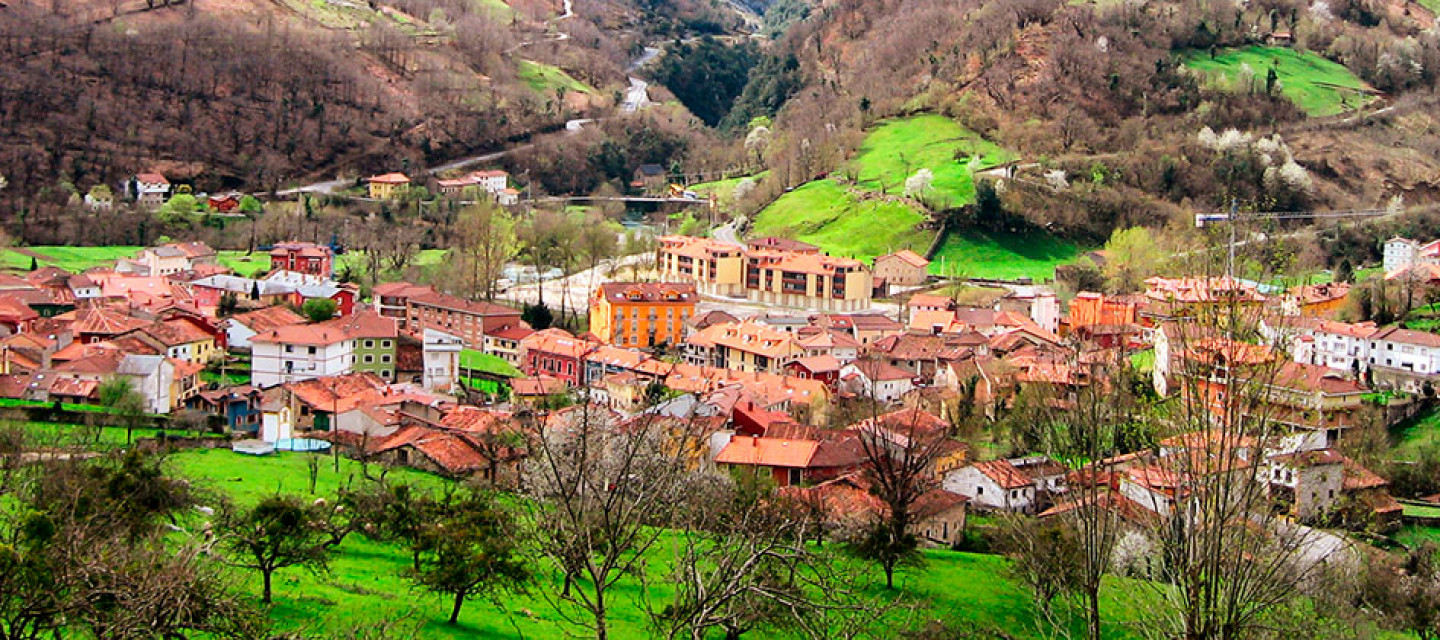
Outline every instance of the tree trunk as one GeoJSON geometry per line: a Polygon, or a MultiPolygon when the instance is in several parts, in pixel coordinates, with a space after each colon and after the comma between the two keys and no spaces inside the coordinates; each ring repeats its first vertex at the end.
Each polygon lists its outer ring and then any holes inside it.
{"type": "Polygon", "coordinates": [[[421,564],[420,551],[417,549],[412,549],[412,555],[413,569],[418,573],[421,569],[421,564]]]}
{"type": "Polygon", "coordinates": [[[268,604],[272,602],[272,571],[266,570],[262,570],[263,581],[262,602],[268,604]]]}
{"type": "Polygon", "coordinates": [[[463,591],[455,593],[452,611],[448,623],[454,625],[458,623],[458,619],[465,597],[465,593],[463,591]]]}
{"type": "Polygon", "coordinates": [[[594,615],[595,625],[596,640],[608,640],[608,631],[606,621],[606,611],[604,597],[605,586],[601,580],[595,580],[595,597],[592,610],[594,615]]]}
{"type": "Polygon", "coordinates": [[[1086,594],[1088,613],[1089,639],[1096,640],[1101,639],[1101,622],[1099,600],[1099,585],[1098,582],[1087,587],[1086,594]]]}
{"type": "Polygon", "coordinates": [[[887,561],[882,563],[886,578],[886,588],[889,590],[894,590],[893,576],[894,574],[894,567],[893,563],[887,561]]]}

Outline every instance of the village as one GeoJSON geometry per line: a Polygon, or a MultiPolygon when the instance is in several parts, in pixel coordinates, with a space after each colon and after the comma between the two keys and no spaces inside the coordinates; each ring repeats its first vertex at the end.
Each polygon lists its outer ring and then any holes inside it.
{"type": "MultiPolygon", "coordinates": [[[[116,404],[106,386],[122,380],[139,399],[138,411],[229,435],[235,451],[254,456],[321,446],[455,478],[477,477],[510,489],[524,484],[525,447],[493,447],[496,435],[523,431],[530,417],[599,412],[613,426],[650,417],[692,423],[703,432],[692,464],[716,473],[744,473],[824,503],[835,522],[858,519],[874,508],[864,434],[878,432],[901,449],[925,437],[944,441],[926,461],[927,492],[912,528],[928,545],[962,544],[968,513],[1019,513],[1045,519],[1097,500],[1129,520],[1168,514],[1185,503],[1182,474],[1242,473],[1262,486],[1277,513],[1314,526],[1398,526],[1406,511],[1384,478],[1340,452],[1381,391],[1392,400],[1379,421],[1394,421],[1433,396],[1440,373],[1440,338],[1433,333],[1331,319],[1350,290],[1343,282],[1262,293],[1255,284],[1226,277],[1150,277],[1140,295],[1077,294],[1064,306],[1050,287],[1034,284],[994,284],[962,304],[926,276],[926,259],[908,251],[865,263],[826,255],[806,243],[767,237],[736,244],[708,238],[664,236],[653,257],[656,282],[601,282],[590,294],[588,332],[530,327],[516,308],[459,298],[429,286],[389,281],[362,301],[357,287],[334,280],[335,248],[308,242],[279,243],[268,249],[269,272],[250,279],[229,273],[202,242],[180,242],[151,247],[110,267],[72,274],[50,266],[0,279],[1,395],[18,407],[116,404]],[[1036,447],[953,437],[964,415],[993,422],[1033,399],[1073,410],[1085,395],[1114,386],[1122,375],[1137,376],[1154,399],[1195,393],[1215,414],[1195,431],[1173,434],[1099,464],[1074,467],[1036,447]],[[1268,375],[1244,413],[1272,425],[1263,441],[1227,430],[1233,408],[1223,400],[1226,388],[1268,375]],[[1256,319],[1245,338],[1200,320],[1221,309],[1256,319]],[[1168,461],[1203,454],[1212,462],[1178,469],[1168,461]],[[873,310],[894,289],[895,312],[873,310]]],[[[1395,239],[1386,245],[1386,279],[1440,279],[1440,244],[1395,239]]]]}

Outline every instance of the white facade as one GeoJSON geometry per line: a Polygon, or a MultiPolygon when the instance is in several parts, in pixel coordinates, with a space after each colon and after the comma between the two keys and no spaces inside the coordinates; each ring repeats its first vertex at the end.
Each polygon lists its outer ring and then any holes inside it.
{"type": "Polygon", "coordinates": [[[285,383],[302,381],[315,378],[344,375],[351,372],[355,361],[353,339],[346,339],[326,345],[305,345],[251,340],[252,358],[252,384],[259,388],[266,388],[285,383]]]}
{"type": "Polygon", "coordinates": [[[1413,266],[1418,248],[1418,243],[1413,240],[1396,237],[1386,241],[1383,256],[1383,269],[1387,273],[1413,266]]]}
{"type": "Polygon", "coordinates": [[[1313,341],[1308,360],[1300,359],[1305,355],[1298,350],[1295,353],[1297,361],[1310,363],[1346,372],[1354,371],[1358,362],[1360,369],[1364,369],[1370,353],[1368,336],[1326,331],[1322,329],[1312,334],[1313,341]]]}
{"type": "Polygon", "coordinates": [[[953,470],[946,474],[942,485],[945,490],[970,497],[970,505],[986,509],[1000,509],[1027,512],[1033,510],[1036,494],[1034,485],[1026,485],[1007,489],[981,471],[979,467],[972,465],[953,470]]]}
{"type": "Polygon", "coordinates": [[[1440,373],[1440,345],[1428,345],[1415,340],[1409,334],[1420,333],[1404,330],[1392,329],[1379,332],[1369,341],[1369,365],[1391,368],[1422,375],[1431,375],[1440,373]]]}
{"type": "Polygon", "coordinates": [[[872,381],[860,367],[853,363],[842,368],[839,375],[842,380],[852,380],[860,384],[856,392],[882,403],[898,402],[905,395],[915,388],[913,379],[908,377],[896,379],[872,381]]]}
{"type": "Polygon", "coordinates": [[[126,379],[137,392],[145,398],[147,412],[158,414],[168,413],[173,405],[171,392],[175,379],[174,374],[175,370],[172,361],[164,357],[148,355],[126,355],[115,372],[126,379]]]}
{"type": "Polygon", "coordinates": [[[454,387],[459,367],[459,357],[464,343],[460,337],[431,329],[425,329],[423,336],[423,369],[422,386],[427,390],[449,391],[454,387]]]}
{"type": "Polygon", "coordinates": [[[226,334],[226,343],[229,349],[233,349],[248,350],[252,348],[250,340],[258,333],[244,324],[233,319],[228,319],[223,322],[223,329],[226,334]]]}

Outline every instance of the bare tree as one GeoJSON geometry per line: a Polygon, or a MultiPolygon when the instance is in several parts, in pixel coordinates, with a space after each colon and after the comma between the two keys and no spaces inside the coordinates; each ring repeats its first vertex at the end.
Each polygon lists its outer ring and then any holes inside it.
{"type": "Polygon", "coordinates": [[[881,415],[881,403],[873,397],[862,400],[862,414],[866,417],[858,426],[857,433],[864,471],[871,492],[886,507],[851,545],[860,555],[878,562],[885,573],[887,589],[894,589],[894,572],[901,565],[918,563],[924,558],[918,554],[918,543],[911,530],[917,519],[917,505],[925,494],[940,487],[940,479],[936,471],[936,462],[963,446],[952,438],[949,425],[935,424],[925,412],[911,409],[881,415]]]}
{"type": "MultiPolygon", "coordinates": [[[[558,610],[571,622],[589,629],[598,639],[608,638],[612,588],[623,577],[642,573],[646,556],[668,526],[676,522],[686,507],[691,488],[701,475],[693,468],[704,442],[690,421],[669,420],[647,415],[621,424],[609,411],[586,403],[553,413],[534,416],[529,429],[531,457],[526,476],[533,502],[539,550],[558,566],[570,587],[571,602],[553,598],[558,610]]],[[[553,590],[542,590],[549,598],[553,590]]]]}

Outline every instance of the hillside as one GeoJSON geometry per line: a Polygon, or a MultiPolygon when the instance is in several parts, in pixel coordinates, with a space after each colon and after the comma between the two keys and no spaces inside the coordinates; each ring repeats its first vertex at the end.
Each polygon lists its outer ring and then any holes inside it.
{"type": "MultiPolygon", "coordinates": [[[[1382,206],[1398,194],[1408,206],[1440,202],[1440,128],[1434,125],[1440,46],[1433,8],[1417,2],[1373,3],[1349,0],[1321,5],[1284,0],[1236,5],[1187,1],[1130,3],[1035,0],[1013,3],[878,0],[864,3],[826,2],[776,41],[777,55],[795,55],[805,83],[775,116],[766,163],[776,177],[740,213],[758,214],[756,227],[819,234],[781,220],[795,194],[815,175],[839,176],[852,188],[894,196],[903,194],[904,174],[944,155],[925,156],[920,140],[945,151],[958,128],[987,164],[1015,160],[1014,172],[989,176],[1003,185],[1003,211],[1080,246],[1096,246],[1117,226],[1183,224],[1189,213],[1238,202],[1262,210],[1344,209],[1382,206]],[[1206,127],[1218,135],[1231,129],[1269,138],[1279,157],[1256,152],[1235,163],[1200,135],[1206,127]],[[918,142],[894,126],[915,119],[917,113],[930,122],[951,121],[950,128],[917,127],[918,142]],[[1293,159],[1291,184],[1264,177],[1293,159]],[[908,147],[904,153],[882,153],[894,143],[908,147]]],[[[935,174],[931,210],[965,202],[964,163],[947,162],[935,174]]],[[[1057,260],[1070,250],[1040,251],[1057,260]]],[[[941,254],[965,251],[959,243],[941,254]]]]}

